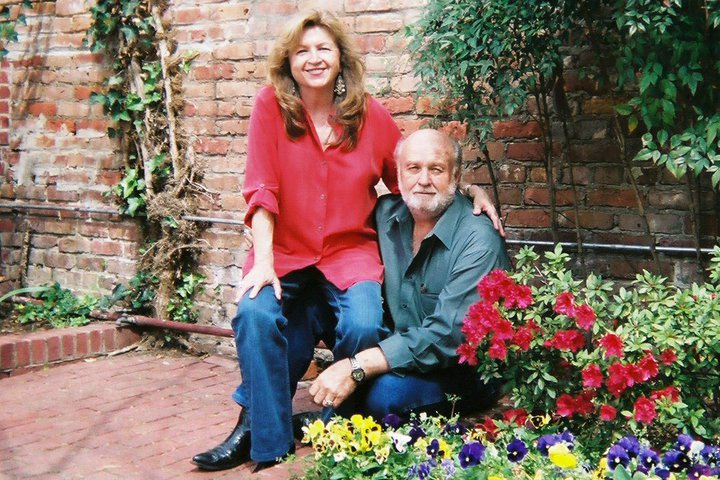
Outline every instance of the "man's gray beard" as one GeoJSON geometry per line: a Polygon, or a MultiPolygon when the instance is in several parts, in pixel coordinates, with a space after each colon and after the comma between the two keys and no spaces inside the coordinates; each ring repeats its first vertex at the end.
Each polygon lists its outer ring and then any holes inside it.
{"type": "Polygon", "coordinates": [[[452,183],[445,192],[438,192],[429,205],[423,205],[423,202],[417,199],[407,192],[400,186],[401,195],[408,208],[413,214],[427,217],[436,218],[440,216],[453,202],[457,188],[457,183],[452,183]]]}

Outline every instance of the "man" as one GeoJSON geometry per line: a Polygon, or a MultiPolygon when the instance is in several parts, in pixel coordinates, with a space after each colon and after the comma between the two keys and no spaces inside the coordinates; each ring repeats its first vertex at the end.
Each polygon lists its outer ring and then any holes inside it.
{"type": "Polygon", "coordinates": [[[351,358],[338,361],[323,372],[313,383],[309,391],[315,403],[326,406],[339,405],[353,394],[353,410],[377,418],[393,413],[400,415],[419,410],[444,413],[449,409],[448,394],[461,396],[461,408],[474,410],[486,407],[496,396],[495,388],[481,383],[472,368],[458,365],[456,350],[463,340],[461,329],[463,318],[469,306],[478,300],[476,285],[482,277],[496,268],[509,269],[509,262],[501,238],[487,217],[473,215],[471,202],[456,191],[461,172],[461,151],[458,143],[436,130],[419,130],[397,146],[396,155],[401,196],[385,196],[378,203],[375,214],[382,258],[385,266],[384,296],[394,331],[376,347],[363,350],[351,358]]]}

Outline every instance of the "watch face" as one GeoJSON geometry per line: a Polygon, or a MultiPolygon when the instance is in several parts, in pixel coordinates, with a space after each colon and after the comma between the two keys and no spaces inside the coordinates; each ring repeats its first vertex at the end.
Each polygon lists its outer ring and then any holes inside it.
{"type": "Polygon", "coordinates": [[[364,381],[365,376],[365,372],[361,369],[357,369],[352,371],[352,377],[355,381],[360,382],[364,381]]]}

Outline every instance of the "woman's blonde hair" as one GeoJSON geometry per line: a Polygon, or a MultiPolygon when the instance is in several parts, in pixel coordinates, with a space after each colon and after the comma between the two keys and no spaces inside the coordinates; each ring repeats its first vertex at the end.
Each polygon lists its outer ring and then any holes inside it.
{"type": "Polygon", "coordinates": [[[305,134],[309,128],[301,101],[297,93],[297,87],[291,73],[289,57],[294,49],[299,45],[304,31],[308,28],[317,26],[326,30],[334,40],[340,51],[340,65],[341,73],[346,85],[346,93],[340,97],[336,97],[336,114],[332,120],[342,127],[342,133],[335,145],[339,145],[346,150],[351,150],[357,145],[358,135],[366,111],[365,68],[361,55],[349,37],[339,19],[329,12],[313,10],[290,22],[275,43],[269,56],[268,65],[268,77],[275,90],[284,121],[286,131],[289,137],[296,139],[305,134]]]}

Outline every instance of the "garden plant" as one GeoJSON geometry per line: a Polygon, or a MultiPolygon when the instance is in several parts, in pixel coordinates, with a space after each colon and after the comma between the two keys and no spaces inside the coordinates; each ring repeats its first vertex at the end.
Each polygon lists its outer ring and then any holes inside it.
{"type": "Polygon", "coordinates": [[[488,418],[478,425],[464,425],[455,418],[418,416],[409,419],[387,418],[382,420],[359,417],[311,426],[305,431],[316,452],[311,478],[355,478],[363,475],[374,478],[626,478],[670,478],[718,477],[718,451],[714,446],[720,433],[719,393],[720,389],[720,247],[715,247],[707,283],[681,289],[668,285],[664,279],[646,272],[639,274],[631,286],[619,288],[592,274],[580,281],[566,268],[570,257],[559,248],[544,254],[544,263],[532,248],[524,248],[517,254],[515,272],[494,271],[478,283],[480,300],[467,311],[462,329],[467,341],[458,348],[459,362],[476,366],[483,378],[501,378],[514,407],[498,419],[488,418]]]}

